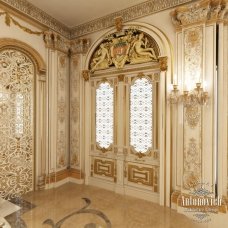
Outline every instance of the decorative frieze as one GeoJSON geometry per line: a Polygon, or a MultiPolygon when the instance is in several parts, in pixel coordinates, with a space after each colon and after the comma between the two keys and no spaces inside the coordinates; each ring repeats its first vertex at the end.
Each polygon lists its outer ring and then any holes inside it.
{"type": "Polygon", "coordinates": [[[101,30],[111,27],[115,25],[115,19],[122,16],[123,22],[127,22],[133,20],[161,11],[167,9],[192,1],[193,0],[161,0],[159,1],[155,0],[151,0],[136,5],[118,12],[113,13],[98,19],[83,24],[78,26],[74,27],[71,32],[71,38],[79,37],[85,35],[101,30]]]}
{"type": "Polygon", "coordinates": [[[88,50],[90,46],[91,42],[90,39],[85,39],[85,38],[83,39],[77,39],[73,40],[70,42],[71,46],[71,52],[74,54],[85,54],[88,50]]]}
{"type": "Polygon", "coordinates": [[[68,52],[70,48],[70,41],[67,39],[54,32],[50,30],[44,32],[44,41],[47,48],[55,49],[63,52],[68,53],[68,52]]]}
{"type": "Polygon", "coordinates": [[[123,10],[116,12],[95,20],[77,26],[72,29],[66,26],[43,11],[37,7],[25,0],[1,0],[0,2],[5,5],[6,5],[15,9],[24,15],[56,32],[64,36],[64,37],[73,39],[78,37],[98,31],[104,29],[111,27],[115,25],[115,18],[122,18],[122,22],[127,22],[133,20],[164,10],[192,1],[193,0],[159,0],[161,1],[152,0],[144,2],[123,10]]]}

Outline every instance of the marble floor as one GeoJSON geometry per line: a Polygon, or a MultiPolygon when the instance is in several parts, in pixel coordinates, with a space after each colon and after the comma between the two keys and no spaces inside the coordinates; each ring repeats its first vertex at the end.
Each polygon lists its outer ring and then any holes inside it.
{"type": "Polygon", "coordinates": [[[57,228],[118,228],[181,228],[197,228],[201,226],[183,215],[175,213],[177,212],[168,208],[162,207],[156,204],[143,200],[121,195],[102,189],[96,187],[80,185],[69,183],[57,188],[48,190],[29,193],[23,197],[23,203],[27,208],[24,212],[20,214],[20,218],[23,224],[11,227],[22,228],[23,227],[34,228],[46,228],[50,227],[57,228]]]}

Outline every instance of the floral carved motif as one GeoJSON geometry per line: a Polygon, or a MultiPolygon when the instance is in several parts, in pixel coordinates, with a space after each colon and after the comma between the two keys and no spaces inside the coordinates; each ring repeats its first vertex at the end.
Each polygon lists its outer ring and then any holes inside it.
{"type": "Polygon", "coordinates": [[[35,68],[33,63],[29,57],[22,52],[12,49],[5,49],[0,51],[0,130],[0,197],[8,199],[21,196],[21,195],[33,190],[33,166],[34,152],[33,150],[34,140],[33,129],[34,131],[33,112],[34,108],[33,99],[33,89],[35,73],[35,68]]]}
{"type": "Polygon", "coordinates": [[[193,104],[191,105],[190,105],[186,107],[185,108],[185,118],[187,122],[187,123],[191,128],[195,128],[198,124],[201,119],[201,107],[197,104],[193,104]]]}
{"type": "MultiPolygon", "coordinates": [[[[71,64],[70,87],[71,94],[70,99],[70,120],[71,124],[70,129],[70,163],[72,167],[80,167],[80,91],[80,75],[79,71],[80,67],[80,59],[78,55],[74,55],[71,60],[71,64]]],[[[86,71],[81,73],[84,75],[85,73],[86,77],[90,73],[86,71]]]]}
{"type": "Polygon", "coordinates": [[[66,137],[64,131],[60,131],[58,134],[57,147],[57,168],[61,168],[65,166],[66,166],[66,137]]]}
{"type": "Polygon", "coordinates": [[[198,82],[200,79],[202,71],[202,67],[203,49],[203,26],[199,26],[185,30],[184,35],[184,65],[185,79],[185,83],[188,84],[194,82],[198,82]]]}
{"type": "Polygon", "coordinates": [[[66,166],[67,150],[67,144],[66,140],[68,129],[67,118],[68,120],[67,103],[67,80],[68,72],[67,55],[59,52],[58,57],[58,77],[57,84],[58,82],[57,103],[57,161],[56,159],[57,164],[57,168],[62,168],[66,166]]]}
{"type": "Polygon", "coordinates": [[[187,189],[194,188],[199,182],[200,184],[201,172],[201,155],[199,146],[197,144],[196,140],[193,138],[191,138],[187,147],[185,148],[184,153],[184,169],[183,184],[185,189],[187,189]]]}

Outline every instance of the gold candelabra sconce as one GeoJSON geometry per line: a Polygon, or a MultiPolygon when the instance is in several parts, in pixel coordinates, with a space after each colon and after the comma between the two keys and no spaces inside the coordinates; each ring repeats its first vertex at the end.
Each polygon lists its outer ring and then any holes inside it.
{"type": "Polygon", "coordinates": [[[170,95],[169,100],[171,104],[176,104],[180,103],[180,102],[184,104],[184,106],[189,106],[197,104],[202,106],[207,104],[209,99],[209,97],[208,93],[205,88],[203,88],[201,83],[199,82],[198,81],[195,85],[195,88],[192,90],[184,89],[183,94],[179,91],[177,83],[175,83],[172,85],[172,89],[170,95]]]}

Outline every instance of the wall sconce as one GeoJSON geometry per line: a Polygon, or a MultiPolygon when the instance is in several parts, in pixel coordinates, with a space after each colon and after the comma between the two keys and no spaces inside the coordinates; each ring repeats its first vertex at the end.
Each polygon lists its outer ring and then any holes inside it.
{"type": "Polygon", "coordinates": [[[202,87],[200,82],[198,82],[193,90],[192,90],[185,89],[181,95],[178,89],[178,85],[177,84],[173,84],[173,87],[170,94],[169,100],[171,104],[176,104],[180,102],[183,102],[184,106],[190,106],[196,104],[202,105],[206,105],[208,101],[209,97],[208,92],[202,87]]]}

